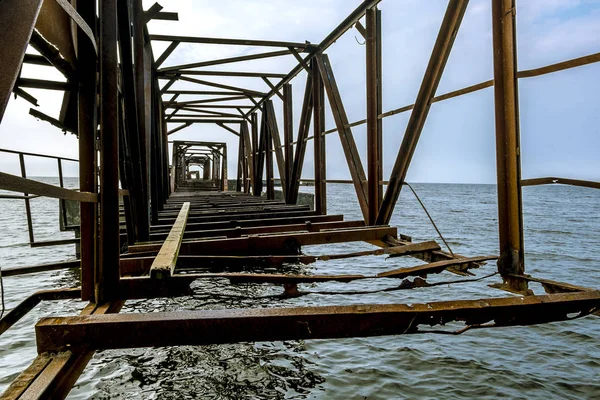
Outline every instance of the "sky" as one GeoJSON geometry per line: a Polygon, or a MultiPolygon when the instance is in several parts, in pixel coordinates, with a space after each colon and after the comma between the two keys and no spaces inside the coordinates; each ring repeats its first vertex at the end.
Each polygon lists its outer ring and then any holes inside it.
{"type": "MultiPolygon", "coordinates": [[[[552,176],[600,181],[600,63],[538,77],[520,80],[520,117],[523,178],[552,176]]],[[[318,43],[361,3],[357,0],[220,0],[163,0],[164,11],[179,12],[179,22],[150,21],[149,32],[157,34],[262,39],[318,43]]],[[[493,183],[496,179],[493,90],[489,88],[468,95],[433,104],[407,175],[408,182],[493,183]]],[[[383,0],[378,6],[382,10],[383,74],[383,112],[414,103],[447,4],[446,0],[383,0]]],[[[600,0],[517,0],[518,67],[521,71],[600,52],[600,0]]],[[[471,0],[437,91],[438,95],[494,78],[493,69],[490,0],[471,0]]],[[[77,158],[77,141],[75,137],[29,115],[30,104],[19,98],[11,100],[0,126],[0,147],[77,158]]],[[[364,39],[352,28],[327,50],[350,123],[365,118],[366,111],[364,39]]],[[[274,50],[260,47],[181,44],[162,66],[167,66],[274,50]]],[[[235,178],[238,138],[219,127],[199,123],[171,135],[170,140],[225,141],[228,147],[230,178],[235,178]]],[[[384,177],[388,180],[410,115],[409,111],[384,119],[384,177]]],[[[293,55],[205,68],[215,70],[264,71],[286,73],[296,65],[293,55]]],[[[327,136],[327,174],[329,179],[351,179],[338,136],[334,133],[327,136]]],[[[39,111],[58,117],[62,96],[59,92],[29,90],[40,102],[39,111]]],[[[51,176],[57,173],[56,161],[26,157],[28,176],[51,176]]],[[[292,82],[295,136],[297,131],[306,74],[301,72],[292,82]]],[[[261,80],[254,78],[226,78],[219,82],[267,92],[269,87],[261,80]]],[[[22,76],[62,80],[62,76],[51,68],[26,65],[22,76]]],[[[18,156],[0,153],[0,171],[19,174],[18,156]]],[[[366,170],[366,126],[351,129],[366,170]]],[[[313,178],[313,146],[309,140],[302,177],[313,178]]],[[[210,89],[181,81],[173,89],[210,89]]],[[[335,128],[334,121],[326,100],[326,129],[335,128]]],[[[281,101],[275,96],[274,105],[282,133],[281,101]]],[[[64,163],[65,175],[76,176],[76,163],[64,163]]],[[[167,42],[152,45],[156,59],[166,47],[167,42]]],[[[149,8],[155,1],[144,1],[144,7],[149,8]]]]}

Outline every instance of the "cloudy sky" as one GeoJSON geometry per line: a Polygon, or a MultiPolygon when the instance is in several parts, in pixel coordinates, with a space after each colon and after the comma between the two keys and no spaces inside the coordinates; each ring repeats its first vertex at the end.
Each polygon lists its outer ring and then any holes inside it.
{"type": "MultiPolygon", "coordinates": [[[[544,76],[520,80],[522,170],[524,178],[556,176],[600,181],[600,65],[595,64],[544,76]]],[[[154,21],[149,24],[150,33],[164,34],[319,42],[361,2],[354,0],[267,0],[259,1],[237,0],[163,0],[164,11],[178,11],[180,22],[154,21]]],[[[495,153],[492,87],[479,92],[433,104],[407,177],[409,182],[444,182],[495,183],[495,153]]],[[[383,0],[380,4],[383,34],[383,110],[388,111],[414,102],[447,2],[443,0],[383,0]]],[[[517,9],[519,70],[530,69],[600,51],[600,0],[519,0],[517,9]]],[[[441,94],[493,78],[490,0],[471,0],[437,93],[441,94]]],[[[77,158],[77,143],[74,137],[28,115],[30,105],[21,99],[11,100],[0,127],[0,148],[16,149],[77,158]]],[[[365,46],[357,30],[349,30],[328,51],[350,122],[365,118],[365,46]]],[[[166,66],[273,50],[248,47],[181,44],[162,66],[166,66]]],[[[198,124],[171,135],[172,140],[210,140],[227,142],[229,151],[229,175],[234,178],[236,169],[237,137],[218,127],[198,124]]],[[[384,174],[387,179],[393,165],[409,116],[405,113],[384,119],[384,174]]],[[[237,64],[228,64],[206,69],[287,72],[296,64],[292,55],[237,64]]],[[[337,135],[327,135],[328,178],[349,180],[349,173],[337,135]]],[[[40,101],[40,110],[54,116],[58,115],[62,95],[55,92],[30,90],[40,101]]],[[[27,158],[29,176],[56,175],[55,162],[27,158]]],[[[295,129],[296,134],[306,74],[301,73],[293,80],[295,129]]],[[[267,92],[267,84],[256,78],[231,78],[218,81],[267,92]]],[[[24,76],[61,80],[61,75],[49,68],[25,66],[24,76]]],[[[0,154],[0,171],[19,173],[17,156],[0,154]]],[[[364,164],[366,160],[365,125],[352,129],[364,164]]],[[[313,177],[312,144],[310,140],[302,177],[313,177]]],[[[204,89],[198,85],[178,83],[172,89],[204,89]]],[[[334,122],[327,104],[326,129],[334,128],[334,122]]],[[[154,45],[155,58],[165,49],[166,42],[154,45]]],[[[65,165],[66,174],[76,175],[76,165],[65,165]]],[[[281,116],[281,101],[275,97],[275,108],[281,116]]],[[[144,1],[144,7],[149,8],[155,1],[144,1]]]]}

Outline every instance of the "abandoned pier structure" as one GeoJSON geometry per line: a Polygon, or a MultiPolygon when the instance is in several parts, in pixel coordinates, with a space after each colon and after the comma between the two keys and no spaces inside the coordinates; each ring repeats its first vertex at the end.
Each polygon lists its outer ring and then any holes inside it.
{"type": "Polygon", "coordinates": [[[382,42],[380,0],[365,0],[319,43],[155,35],[146,26],[151,19],[178,20],[177,13],[163,11],[158,3],[144,11],[141,0],[4,0],[0,1],[0,120],[12,94],[37,105],[28,87],[64,91],[60,116],[49,116],[32,108],[31,114],[79,137],[79,191],[27,179],[23,159],[36,154],[19,153],[23,176],[0,173],[0,189],[19,193],[1,197],[26,202],[31,246],[80,243],[80,260],[3,269],[3,277],[76,267],[81,270],[81,287],[36,292],[0,319],[0,335],[40,302],[71,298],[83,301],[80,315],[41,319],[35,327],[39,355],[5,392],[2,399],[65,397],[96,350],[109,349],[419,333],[421,327],[461,321],[466,329],[543,323],[596,313],[600,302],[600,291],[530,276],[525,273],[521,186],[558,183],[600,188],[600,183],[548,177],[521,181],[519,131],[518,81],[600,61],[600,53],[520,72],[516,66],[515,0],[492,0],[494,79],[441,95],[436,92],[469,1],[449,0],[415,103],[389,111],[382,110],[382,42]],[[436,241],[414,243],[389,223],[432,103],[470,93],[493,86],[495,104],[499,245],[497,255],[463,256],[443,251],[436,241]],[[216,277],[229,279],[232,285],[255,282],[282,286],[282,298],[302,295],[297,285],[316,282],[379,279],[401,282],[408,288],[428,284],[420,278],[446,270],[463,276],[487,261],[496,261],[501,290],[517,293],[494,298],[409,304],[338,306],[118,314],[126,300],[189,295],[192,281],[216,277]],[[366,119],[352,122],[348,119],[326,49],[352,28],[365,38],[366,86],[366,119]],[[372,275],[315,275],[263,272],[260,267],[358,257],[372,253],[421,259],[415,266],[372,275]],[[327,213],[325,135],[338,135],[363,219],[353,220],[327,213]],[[39,195],[79,203],[78,239],[41,243],[34,240],[29,201],[39,195]],[[164,63],[181,43],[265,47],[262,53],[163,67],[164,63]],[[409,110],[411,115],[390,176],[384,181],[382,166],[382,119],[409,110]],[[170,140],[168,136],[194,124],[215,124],[239,139],[238,154],[228,154],[225,142],[170,140]],[[323,256],[303,254],[302,246],[356,241],[371,243],[374,250],[323,256]],[[244,72],[244,62],[288,55],[298,60],[291,72],[244,72]],[[314,157],[314,207],[297,204],[305,157],[314,157]],[[23,63],[53,66],[65,76],[66,83],[20,77],[23,63]],[[302,70],[307,72],[299,125],[293,129],[291,82],[302,70]],[[351,128],[363,124],[367,127],[367,161],[363,167],[351,128]],[[266,92],[225,84],[219,79],[233,76],[264,81],[266,92]],[[331,108],[336,128],[325,130],[326,101],[331,108]],[[548,294],[534,294],[527,286],[532,281],[541,283],[548,294]],[[169,43],[162,54],[154,55],[151,45],[156,41],[169,43]],[[181,81],[197,85],[197,90],[176,90],[171,87],[181,81]],[[237,168],[228,181],[228,157],[235,157],[237,168]],[[283,103],[283,121],[278,121],[273,104],[283,103]],[[236,71],[211,69],[224,64],[240,66],[236,71]],[[283,196],[275,201],[276,172],[283,196]],[[314,140],[314,154],[306,154],[306,142],[314,140]]]}

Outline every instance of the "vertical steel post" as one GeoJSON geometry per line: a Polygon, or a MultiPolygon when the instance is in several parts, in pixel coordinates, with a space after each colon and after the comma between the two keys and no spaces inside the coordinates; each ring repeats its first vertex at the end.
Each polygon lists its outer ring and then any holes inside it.
{"type": "Polygon", "coordinates": [[[227,172],[228,174],[227,161],[227,146],[224,144],[221,150],[223,155],[222,154],[221,177],[221,190],[223,191],[227,191],[228,189],[227,172]]]}
{"type": "MultiPolygon", "coordinates": [[[[34,235],[33,231],[31,211],[30,204],[30,198],[26,197],[24,201],[25,201],[26,215],[28,227],[29,240],[30,244],[34,242],[34,235]]],[[[24,157],[23,153],[19,153],[19,159],[20,163],[21,175],[23,178],[27,178],[24,157]]],[[[23,193],[25,196],[28,196],[28,193],[23,193]]]]}
{"type": "Polygon", "coordinates": [[[239,192],[245,191],[245,176],[244,178],[245,159],[244,154],[245,154],[243,134],[242,136],[240,128],[240,135],[238,147],[237,175],[236,184],[236,191],[239,192]],[[244,189],[243,190],[242,185],[244,185],[244,189]]]}
{"type": "Polygon", "coordinates": [[[267,119],[267,123],[265,127],[266,145],[265,143],[266,171],[266,189],[267,199],[272,200],[275,198],[274,193],[274,175],[273,154],[273,150],[272,131],[268,125],[268,120],[270,111],[266,111],[270,108],[265,107],[265,119],[267,119]]]}
{"type": "Polygon", "coordinates": [[[151,217],[150,202],[150,148],[151,144],[150,133],[151,116],[150,113],[150,100],[149,91],[150,81],[149,74],[150,62],[147,58],[145,39],[144,34],[145,16],[142,4],[142,0],[132,0],[133,39],[134,45],[134,61],[136,80],[136,97],[138,113],[139,131],[140,158],[142,174],[141,186],[143,191],[144,201],[147,206],[144,216],[149,222],[151,217]]]}
{"type": "MultiPolygon", "coordinates": [[[[96,113],[96,100],[97,58],[93,46],[82,30],[78,30],[77,36],[78,56],[77,64],[79,88],[78,99],[78,131],[79,153],[79,179],[80,191],[85,192],[97,193],[97,154],[95,149],[97,120],[96,113]]],[[[81,294],[82,300],[90,301],[94,299],[94,275],[97,263],[97,241],[98,203],[80,202],[80,226],[81,294]]],[[[77,2],[77,11],[96,34],[96,0],[77,2]]]]}
{"type": "MultiPolygon", "coordinates": [[[[258,127],[258,117],[257,112],[251,113],[251,135],[252,163],[253,169],[252,171],[253,181],[252,193],[257,196],[255,191],[258,185],[257,181],[263,177],[258,177],[258,168],[259,150],[258,127]]],[[[260,196],[259,192],[258,196],[260,196]]]]}
{"type": "Polygon", "coordinates": [[[391,173],[388,186],[382,201],[376,222],[377,225],[389,224],[393,212],[424,126],[431,106],[431,102],[437,89],[468,4],[468,0],[450,0],[440,27],[414,106],[407,125],[406,130],[391,173]]]}
{"type": "Polygon", "coordinates": [[[293,96],[291,84],[288,83],[283,86],[283,110],[284,136],[285,182],[287,186],[284,191],[286,194],[286,203],[290,204],[290,193],[292,174],[294,151],[292,143],[293,141],[293,105],[292,100],[293,96]]]}
{"type": "Polygon", "coordinates": [[[102,0],[100,10],[100,100],[100,120],[101,124],[100,143],[100,241],[99,266],[96,278],[96,303],[116,299],[118,295],[119,275],[119,258],[120,252],[119,233],[118,148],[118,93],[117,36],[117,0],[102,0]]]}
{"type": "Polygon", "coordinates": [[[515,0],[493,0],[492,5],[494,72],[494,92],[495,108],[498,210],[500,256],[498,262],[498,268],[508,289],[520,292],[527,291],[527,281],[511,278],[507,274],[524,274],[524,258],[520,159],[519,114],[517,68],[515,11],[515,0]]]}
{"type": "Polygon", "coordinates": [[[314,167],[315,189],[315,210],[318,214],[325,215],[327,211],[326,186],[326,138],[323,134],[325,127],[325,121],[324,92],[323,81],[314,59],[311,63],[313,82],[313,118],[314,140],[314,167]]]}
{"type": "Polygon", "coordinates": [[[366,78],[367,134],[367,151],[368,205],[368,225],[374,225],[376,220],[380,205],[379,188],[381,179],[379,175],[381,160],[381,155],[379,144],[378,94],[379,94],[377,46],[377,10],[375,7],[366,10],[366,78]]]}
{"type": "MultiPolygon", "coordinates": [[[[59,200],[60,206],[60,211],[61,215],[60,216],[62,220],[62,226],[67,226],[67,214],[65,202],[63,199],[59,200]]],[[[62,160],[61,158],[57,158],[58,175],[59,179],[59,185],[60,187],[64,187],[64,183],[62,165],[62,160]]]]}
{"type": "Polygon", "coordinates": [[[378,181],[379,179],[378,188],[378,195],[379,201],[378,208],[380,208],[383,197],[383,155],[384,157],[383,148],[383,120],[378,116],[383,113],[382,102],[382,89],[383,85],[382,74],[382,43],[381,10],[377,9],[376,12],[376,48],[377,70],[377,124],[378,146],[379,160],[378,181]]]}

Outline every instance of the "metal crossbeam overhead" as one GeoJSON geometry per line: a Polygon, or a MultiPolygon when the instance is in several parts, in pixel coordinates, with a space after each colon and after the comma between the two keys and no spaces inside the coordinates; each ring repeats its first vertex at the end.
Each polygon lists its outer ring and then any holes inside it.
{"type": "Polygon", "coordinates": [[[219,38],[200,37],[180,36],[158,35],[150,35],[150,40],[159,41],[165,41],[189,43],[206,44],[236,45],[245,46],[286,47],[287,49],[289,47],[301,49],[309,49],[315,46],[307,42],[302,43],[300,42],[286,42],[262,40],[241,39],[219,38]]]}
{"type": "MultiPolygon", "coordinates": [[[[193,75],[220,76],[242,77],[259,78],[265,77],[270,78],[284,78],[286,74],[271,72],[254,72],[232,71],[218,71],[196,70],[181,70],[176,73],[182,75],[193,75]]],[[[159,71],[158,75],[159,79],[170,79],[171,73],[160,73],[159,71]]]]}
{"type": "Polygon", "coordinates": [[[221,59],[178,65],[163,68],[158,71],[163,73],[170,72],[178,72],[186,69],[195,68],[241,62],[274,57],[284,56],[292,54],[290,50],[278,50],[280,51],[275,51],[242,56],[239,56],[221,59]]]}
{"type": "MultiPolygon", "coordinates": [[[[304,58],[304,62],[307,63],[316,55],[323,52],[348,30],[352,28],[357,21],[365,14],[366,10],[377,5],[382,0],[365,0],[320,43],[304,58]]],[[[304,69],[303,64],[299,64],[285,76],[274,88],[279,91],[284,84],[288,83],[300,72],[304,69]]],[[[249,111],[249,114],[259,109],[263,102],[267,100],[275,94],[275,90],[272,89],[259,103],[259,104],[249,111]]]]}

